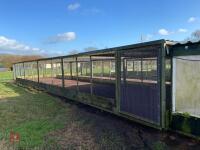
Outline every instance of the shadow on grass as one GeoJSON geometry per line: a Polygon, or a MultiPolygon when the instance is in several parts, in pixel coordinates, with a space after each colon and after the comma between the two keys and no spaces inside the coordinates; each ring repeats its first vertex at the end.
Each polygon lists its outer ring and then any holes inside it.
{"type": "Polygon", "coordinates": [[[130,121],[105,112],[99,110],[83,104],[78,103],[63,99],[66,103],[70,104],[70,111],[71,119],[66,126],[62,129],[58,131],[50,133],[50,137],[56,137],[56,140],[64,149],[70,147],[70,149],[131,149],[183,149],[200,149],[200,143],[192,139],[188,138],[172,133],[164,133],[159,131],[130,121]]]}

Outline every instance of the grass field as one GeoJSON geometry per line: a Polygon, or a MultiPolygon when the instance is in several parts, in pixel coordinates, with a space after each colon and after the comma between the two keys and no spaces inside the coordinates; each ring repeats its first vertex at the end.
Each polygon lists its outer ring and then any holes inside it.
{"type": "MultiPolygon", "coordinates": [[[[49,143],[44,143],[44,137],[48,132],[64,127],[65,123],[66,123],[67,119],[65,115],[68,111],[59,101],[45,93],[40,92],[32,90],[25,90],[24,88],[16,86],[16,85],[10,82],[0,82],[0,139],[2,140],[9,141],[9,135],[11,131],[15,132],[20,134],[20,143],[16,145],[23,148],[28,147],[35,147],[43,145],[49,143]]],[[[5,77],[8,81],[10,76],[10,72],[0,73],[0,77],[1,79],[5,77]]]]}
{"type": "Polygon", "coordinates": [[[12,71],[6,71],[4,72],[0,72],[0,83],[2,81],[6,81],[14,79],[13,78],[13,76],[12,71]]]}
{"type": "Polygon", "coordinates": [[[17,86],[11,81],[10,72],[5,73],[0,73],[0,78],[4,76],[8,77],[6,82],[5,80],[0,82],[0,150],[27,149],[43,150],[44,149],[51,150],[63,149],[61,150],[70,149],[81,149],[97,150],[106,149],[110,150],[133,149],[141,149],[139,150],[148,149],[156,150],[173,149],[200,149],[200,144],[196,141],[178,136],[179,135],[161,133],[156,130],[141,126],[100,111],[87,106],[68,101],[65,102],[58,98],[49,95],[43,92],[17,86]],[[9,136],[10,132],[18,133],[20,136],[20,141],[13,144],[9,142],[9,136]]]}

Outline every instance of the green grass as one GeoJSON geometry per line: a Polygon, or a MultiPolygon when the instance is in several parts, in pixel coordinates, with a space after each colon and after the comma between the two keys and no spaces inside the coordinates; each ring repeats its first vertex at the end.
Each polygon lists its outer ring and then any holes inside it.
{"type": "Polygon", "coordinates": [[[6,140],[9,144],[9,135],[11,131],[15,132],[20,134],[20,143],[16,144],[18,148],[32,148],[44,145],[47,143],[44,140],[45,135],[50,132],[60,128],[64,127],[67,120],[66,114],[68,110],[63,103],[59,102],[59,100],[44,93],[32,90],[32,91],[17,86],[12,83],[6,82],[0,82],[0,140],[6,140]]]}
{"type": "Polygon", "coordinates": [[[13,78],[12,71],[3,71],[5,72],[0,72],[0,83],[2,81],[6,81],[14,79],[13,78]]]}

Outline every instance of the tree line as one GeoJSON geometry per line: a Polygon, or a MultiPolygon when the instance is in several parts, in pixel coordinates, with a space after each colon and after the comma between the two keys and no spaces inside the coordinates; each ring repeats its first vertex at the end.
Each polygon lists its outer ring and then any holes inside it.
{"type": "Polygon", "coordinates": [[[13,63],[15,63],[23,61],[29,61],[42,58],[42,56],[36,55],[24,56],[26,55],[15,55],[5,54],[1,54],[0,57],[0,68],[5,68],[12,69],[12,68],[13,63]]]}

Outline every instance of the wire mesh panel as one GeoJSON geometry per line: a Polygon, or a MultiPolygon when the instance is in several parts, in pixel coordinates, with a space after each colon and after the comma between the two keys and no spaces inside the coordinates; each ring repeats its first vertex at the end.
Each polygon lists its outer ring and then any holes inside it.
{"type": "Polygon", "coordinates": [[[27,62],[25,63],[24,64],[24,69],[25,79],[28,80],[37,81],[38,77],[37,68],[37,62],[27,62]]]}
{"type": "Polygon", "coordinates": [[[68,88],[66,89],[77,91],[77,81],[78,83],[76,76],[77,78],[76,63],[76,58],[74,57],[70,58],[65,58],[63,59],[64,75],[65,88],[68,88]]]}
{"type": "Polygon", "coordinates": [[[103,63],[102,66],[103,64],[102,69],[102,76],[105,77],[109,77],[111,80],[114,76],[115,78],[115,60],[112,59],[108,60],[110,59],[106,60],[103,60],[102,63],[103,63]]]}
{"type": "Polygon", "coordinates": [[[38,63],[39,77],[39,81],[42,82],[42,77],[43,79],[45,75],[44,74],[44,67],[45,61],[39,61],[38,63]]]}
{"type": "Polygon", "coordinates": [[[36,62],[32,62],[32,80],[37,82],[38,80],[38,75],[37,62],[35,61],[36,62]]]}
{"type": "Polygon", "coordinates": [[[120,110],[123,112],[149,122],[155,123],[156,124],[160,124],[160,99],[159,92],[160,94],[158,79],[159,75],[158,66],[158,62],[159,46],[157,47],[152,47],[148,48],[148,47],[135,50],[131,50],[122,52],[121,57],[121,93],[121,97],[120,110]]]}
{"type": "Polygon", "coordinates": [[[200,57],[199,55],[197,56],[180,56],[176,58],[173,59],[173,108],[174,112],[184,113],[191,114],[189,115],[200,117],[200,90],[200,75],[199,77],[200,71],[200,57]]]}
{"type": "Polygon", "coordinates": [[[92,90],[92,94],[99,96],[100,96],[113,99],[115,98],[115,79],[116,81],[115,74],[115,61],[114,56],[104,57],[106,56],[99,57],[101,56],[95,56],[97,57],[92,57],[92,82],[93,86],[92,90]]]}
{"type": "Polygon", "coordinates": [[[45,61],[40,61],[38,62],[39,70],[39,82],[42,83],[48,84],[52,84],[52,61],[50,60],[43,60],[45,61]]]}
{"type": "Polygon", "coordinates": [[[24,70],[23,63],[17,63],[19,64],[15,64],[15,74],[16,78],[24,78],[24,70]]]}
{"type": "Polygon", "coordinates": [[[87,77],[90,77],[90,61],[89,60],[87,61],[78,61],[78,75],[81,77],[85,77],[83,76],[87,77]]]}
{"type": "Polygon", "coordinates": [[[52,60],[51,61],[51,76],[52,84],[58,86],[62,86],[62,68],[60,67],[62,67],[61,63],[61,59],[54,59],[52,60]]]}
{"type": "Polygon", "coordinates": [[[77,68],[78,74],[77,72],[78,87],[78,91],[83,93],[87,93],[91,94],[91,75],[90,64],[91,66],[90,58],[89,56],[86,56],[82,57],[78,57],[77,60],[77,68]]]}
{"type": "Polygon", "coordinates": [[[25,63],[24,62],[24,66],[25,78],[26,80],[30,80],[31,76],[32,76],[30,70],[32,69],[30,68],[31,66],[29,62],[25,63]]]}

